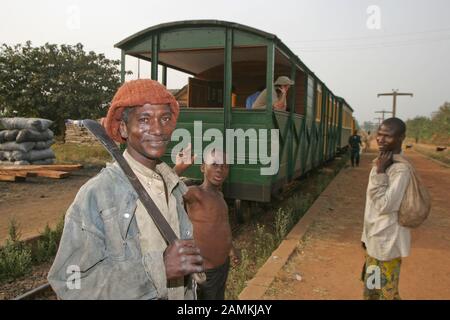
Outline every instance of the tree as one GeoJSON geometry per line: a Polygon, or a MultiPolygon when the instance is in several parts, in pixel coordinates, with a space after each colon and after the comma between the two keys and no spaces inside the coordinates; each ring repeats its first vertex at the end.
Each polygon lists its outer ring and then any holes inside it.
{"type": "Polygon", "coordinates": [[[406,131],[407,137],[409,137],[415,139],[416,144],[417,143],[421,140],[426,140],[430,139],[432,134],[431,131],[431,122],[429,118],[423,116],[419,116],[411,120],[407,120],[406,123],[407,133],[406,131]]]}
{"type": "Polygon", "coordinates": [[[433,113],[431,120],[432,125],[433,129],[433,142],[437,144],[441,144],[445,145],[450,143],[450,102],[445,102],[439,109],[438,111],[433,113]]]}
{"type": "Polygon", "coordinates": [[[46,44],[40,47],[33,47],[29,41],[24,45],[18,44],[14,46],[3,44],[0,48],[0,112],[5,116],[38,117],[49,119],[55,121],[56,134],[64,133],[64,119],[98,118],[104,116],[112,98],[120,83],[119,61],[107,59],[103,54],[97,54],[93,51],[85,52],[82,44],[70,45],[64,45],[46,44]]]}

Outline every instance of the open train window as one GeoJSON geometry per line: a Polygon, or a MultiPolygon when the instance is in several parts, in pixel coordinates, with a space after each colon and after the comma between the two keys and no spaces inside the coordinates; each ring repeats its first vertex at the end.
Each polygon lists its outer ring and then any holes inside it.
{"type": "Polygon", "coordinates": [[[232,53],[232,74],[233,92],[234,96],[232,100],[232,107],[238,109],[246,109],[250,110],[252,103],[256,98],[266,87],[266,76],[267,48],[264,46],[234,46],[232,53]]]}
{"type": "Polygon", "coordinates": [[[187,82],[175,95],[181,107],[194,108],[223,108],[224,72],[224,48],[200,48],[202,49],[168,50],[161,50],[159,53],[159,61],[164,64],[170,65],[170,67],[189,75],[187,82]]]}

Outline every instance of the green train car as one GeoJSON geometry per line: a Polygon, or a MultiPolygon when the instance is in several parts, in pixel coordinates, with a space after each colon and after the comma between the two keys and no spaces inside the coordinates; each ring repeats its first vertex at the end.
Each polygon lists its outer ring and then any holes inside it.
{"type": "MultiPolygon", "coordinates": [[[[227,139],[227,130],[242,130],[247,133],[275,129],[279,130],[279,138],[274,140],[270,134],[256,136],[248,134],[245,152],[228,154],[235,162],[230,168],[229,178],[225,182],[223,190],[226,198],[260,202],[270,202],[272,195],[280,190],[283,185],[334,158],[338,150],[346,146],[348,137],[352,129],[352,109],[343,98],[337,97],[277,36],[250,27],[234,23],[214,20],[197,20],[160,24],[141,31],[114,45],[122,51],[122,81],[125,76],[126,55],[151,62],[151,78],[167,85],[167,68],[180,71],[190,75],[186,86],[178,97],[181,107],[177,128],[185,129],[192,135],[194,153],[210,143],[203,136],[208,129],[215,129],[222,133],[227,143],[237,149],[237,141],[227,139]],[[268,93],[265,109],[253,110],[245,108],[246,98],[263,86],[272,92],[274,80],[283,74],[296,82],[288,92],[288,111],[272,110],[273,97],[268,93]],[[265,145],[271,151],[278,149],[279,169],[272,175],[263,175],[261,169],[269,167],[267,163],[250,161],[258,158],[254,146],[260,148],[265,145]],[[194,124],[202,122],[201,129],[195,129],[194,124]]],[[[184,175],[193,179],[202,179],[198,164],[188,169],[184,175]]],[[[170,153],[176,142],[172,142],[164,159],[171,164],[170,153]]]]}

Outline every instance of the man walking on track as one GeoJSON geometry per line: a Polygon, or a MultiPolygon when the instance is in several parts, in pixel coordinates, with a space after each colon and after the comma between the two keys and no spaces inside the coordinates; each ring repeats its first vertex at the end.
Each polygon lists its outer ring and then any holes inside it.
{"type": "Polygon", "coordinates": [[[349,137],[348,142],[350,148],[351,156],[351,163],[353,168],[355,165],[355,160],[357,168],[359,166],[360,156],[360,147],[362,146],[361,137],[358,135],[356,130],[354,130],[353,135],[349,137]]]}

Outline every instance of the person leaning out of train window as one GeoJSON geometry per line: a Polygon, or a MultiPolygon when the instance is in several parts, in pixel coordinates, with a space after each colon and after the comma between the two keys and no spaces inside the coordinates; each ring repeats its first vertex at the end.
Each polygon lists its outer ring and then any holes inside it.
{"type": "MultiPolygon", "coordinates": [[[[279,110],[285,111],[287,106],[286,97],[287,97],[287,93],[289,89],[295,83],[291,79],[286,76],[279,76],[275,82],[272,93],[273,103],[273,108],[279,110]]],[[[264,109],[266,106],[267,93],[267,89],[264,89],[259,95],[256,100],[252,105],[252,109],[264,109]]]]}

